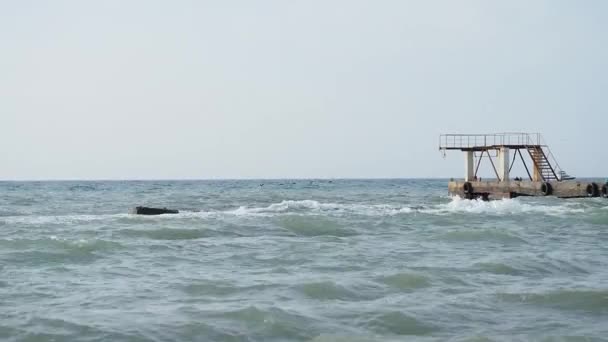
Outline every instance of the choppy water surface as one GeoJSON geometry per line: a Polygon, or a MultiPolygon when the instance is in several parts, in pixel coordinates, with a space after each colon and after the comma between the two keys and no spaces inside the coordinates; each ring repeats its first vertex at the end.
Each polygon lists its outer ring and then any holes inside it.
{"type": "Polygon", "coordinates": [[[39,182],[0,182],[0,340],[108,340],[117,341],[178,340],[219,341],[311,341],[465,340],[470,341],[519,340],[574,341],[601,340],[608,335],[608,199],[559,200],[548,197],[484,202],[447,198],[445,180],[279,180],[275,181],[39,182]],[[128,215],[128,209],[136,205],[164,206],[183,210],[181,214],[150,217],[128,215]]]}

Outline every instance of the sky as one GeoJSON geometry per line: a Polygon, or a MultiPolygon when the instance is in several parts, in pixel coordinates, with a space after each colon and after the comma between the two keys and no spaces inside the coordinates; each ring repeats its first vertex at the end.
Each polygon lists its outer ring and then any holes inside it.
{"type": "Polygon", "coordinates": [[[446,133],[541,132],[564,170],[576,176],[608,176],[606,131],[608,127],[608,1],[365,0],[286,0],[157,1],[143,0],[65,1],[0,1],[0,180],[60,179],[211,179],[234,178],[408,178],[463,177],[464,157],[456,150],[444,158],[438,150],[438,135],[446,133]]]}

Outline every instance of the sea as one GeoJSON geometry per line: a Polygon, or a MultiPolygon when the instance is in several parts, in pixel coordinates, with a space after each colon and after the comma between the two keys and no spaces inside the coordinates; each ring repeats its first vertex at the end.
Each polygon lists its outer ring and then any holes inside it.
{"type": "Polygon", "coordinates": [[[435,179],[283,179],[277,180],[125,181],[76,181],[0,182],[0,340],[12,341],[608,341],[608,198],[563,199],[530,197],[486,202],[447,196],[447,180],[435,179]],[[129,214],[131,208],[141,205],[181,210],[177,215],[144,216],[129,214]]]}

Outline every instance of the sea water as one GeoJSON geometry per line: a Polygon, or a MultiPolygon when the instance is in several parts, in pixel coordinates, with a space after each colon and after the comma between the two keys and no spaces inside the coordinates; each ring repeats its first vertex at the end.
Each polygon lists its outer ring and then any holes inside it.
{"type": "Polygon", "coordinates": [[[408,340],[503,341],[519,340],[570,341],[602,340],[608,336],[608,199],[524,198],[483,202],[447,197],[447,180],[229,180],[212,181],[0,182],[0,339],[11,341],[396,341],[408,340]],[[178,215],[140,216],[127,214],[137,204],[181,210],[178,215]]]}

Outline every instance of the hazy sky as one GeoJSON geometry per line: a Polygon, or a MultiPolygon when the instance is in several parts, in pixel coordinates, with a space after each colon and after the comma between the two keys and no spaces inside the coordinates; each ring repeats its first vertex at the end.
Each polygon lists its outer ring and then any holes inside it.
{"type": "Polygon", "coordinates": [[[460,152],[452,152],[444,160],[437,149],[439,133],[478,133],[508,131],[541,131],[564,169],[577,176],[608,176],[608,5],[608,1],[408,1],[404,0],[158,1],[23,1],[0,1],[0,179],[105,179],[355,177],[462,177],[464,162],[460,152]]]}

